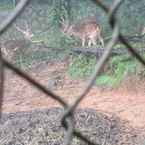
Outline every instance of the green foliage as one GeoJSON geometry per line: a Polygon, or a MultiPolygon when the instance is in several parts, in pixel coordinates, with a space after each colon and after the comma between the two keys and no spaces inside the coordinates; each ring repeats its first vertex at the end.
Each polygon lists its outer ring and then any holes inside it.
{"type": "MultiPolygon", "coordinates": [[[[103,37],[111,36],[112,32],[108,23],[108,20],[106,15],[100,7],[95,5],[89,0],[73,0],[69,1],[63,0],[46,0],[42,1],[38,0],[33,0],[33,2],[28,10],[23,13],[17,20],[17,23],[22,24],[25,20],[32,24],[32,29],[35,35],[33,38],[33,42],[43,42],[46,46],[50,47],[59,48],[64,48],[68,50],[76,43],[78,43],[78,39],[71,38],[63,34],[60,30],[61,27],[60,22],[61,17],[65,16],[66,20],[70,20],[70,23],[74,23],[83,18],[89,16],[95,15],[98,23],[102,26],[103,33],[103,37]]],[[[117,14],[119,22],[120,22],[121,30],[124,34],[129,35],[133,35],[140,32],[140,28],[145,25],[145,19],[143,19],[145,14],[144,8],[145,4],[145,0],[140,0],[140,3],[136,0],[125,0],[122,4],[117,14]]],[[[129,56],[116,56],[111,59],[109,64],[109,69],[96,80],[97,84],[116,84],[120,82],[128,73],[138,73],[138,64],[135,59],[129,59],[129,56]]],[[[91,58],[80,55],[79,57],[74,57],[72,63],[69,68],[69,73],[74,77],[86,77],[90,76],[93,71],[94,67],[96,63],[96,59],[92,56],[91,58]]],[[[59,54],[55,52],[51,53],[41,52],[43,53],[37,52],[33,52],[33,54],[25,55],[21,54],[17,57],[16,62],[17,65],[26,68],[31,66],[35,63],[39,61],[46,61],[52,58],[58,57],[65,54],[65,52],[58,55],[59,54]]],[[[1,38],[5,35],[4,40],[10,39],[21,39],[20,35],[14,27],[11,27],[1,38]]],[[[13,8],[12,0],[4,0],[0,2],[0,10],[8,10],[13,8]]],[[[141,43],[130,43],[135,47],[140,48],[144,47],[145,42],[141,43]]],[[[113,0],[108,0],[103,2],[108,5],[112,5],[113,0]]],[[[124,48],[123,44],[117,44],[114,48],[124,48]]]]}
{"type": "Polygon", "coordinates": [[[131,62],[124,62],[126,63],[122,62],[117,62],[115,68],[116,66],[116,70],[114,67],[113,70],[112,74],[108,75],[110,74],[106,75],[108,74],[103,74],[97,78],[99,79],[96,80],[96,84],[100,85],[111,86],[115,86],[119,85],[121,81],[125,78],[126,75],[135,70],[137,66],[132,63],[134,62],[129,61],[131,62]]]}
{"type": "MultiPolygon", "coordinates": [[[[112,33],[112,29],[111,29],[109,24],[108,23],[108,19],[106,15],[102,9],[98,6],[94,5],[90,0],[73,0],[69,1],[63,0],[53,0],[55,1],[50,0],[46,0],[42,1],[38,0],[33,0],[31,6],[30,10],[26,12],[26,11],[19,17],[19,21],[21,19],[23,22],[26,18],[28,22],[29,20],[29,24],[32,24],[32,28],[34,33],[39,37],[43,37],[44,41],[47,45],[52,46],[66,47],[70,45],[75,44],[76,40],[74,39],[69,39],[65,36],[59,31],[60,27],[60,19],[63,15],[68,20],[70,20],[70,23],[74,23],[82,18],[89,16],[95,15],[98,23],[102,26],[103,34],[104,38],[111,35],[112,33]]],[[[117,14],[118,18],[119,21],[122,29],[120,30],[122,31],[127,35],[133,34],[140,33],[140,29],[144,24],[145,26],[145,20],[141,18],[143,18],[145,14],[144,9],[145,2],[144,0],[140,0],[140,2],[129,0],[125,0],[122,4],[117,14]]],[[[13,7],[14,0],[4,0],[0,2],[0,8],[4,9],[7,7],[13,7]]],[[[113,0],[107,0],[109,1],[103,2],[107,5],[112,5],[113,0]]],[[[11,35],[13,35],[10,30],[8,36],[7,34],[8,39],[15,38],[11,35]]],[[[13,31],[15,35],[15,33],[16,30],[13,30],[13,31]]],[[[17,35],[19,39],[19,35],[17,35]]]]}
{"type": "Polygon", "coordinates": [[[41,62],[44,62],[52,60],[54,61],[57,60],[59,61],[64,59],[67,52],[66,53],[62,52],[63,53],[58,53],[58,51],[51,51],[53,52],[47,51],[49,52],[45,51],[34,51],[36,52],[32,52],[28,54],[24,54],[24,52],[22,56],[22,54],[17,54],[15,60],[15,65],[18,67],[23,69],[24,70],[28,70],[26,69],[32,68],[32,66],[41,62]]]}
{"type": "Polygon", "coordinates": [[[34,63],[42,61],[49,59],[48,54],[43,52],[44,53],[36,52],[34,53],[32,55],[32,53],[25,55],[21,55],[21,54],[16,56],[16,58],[15,62],[16,66],[25,70],[31,68],[34,63]]]}
{"type": "Polygon", "coordinates": [[[112,86],[113,83],[114,85],[114,78],[111,76],[107,75],[103,74],[105,75],[101,75],[97,78],[96,83],[97,85],[106,86],[112,86]]]}
{"type": "Polygon", "coordinates": [[[2,0],[4,1],[0,1],[0,11],[8,11],[14,9],[15,6],[12,0],[2,0]]]}
{"type": "Polygon", "coordinates": [[[93,72],[94,66],[96,62],[95,58],[91,58],[83,56],[84,55],[79,55],[78,57],[74,57],[71,64],[70,65],[68,71],[70,75],[74,78],[86,77],[88,76],[93,72]]]}
{"type": "MultiPolygon", "coordinates": [[[[97,78],[96,83],[98,85],[112,86],[116,86],[120,84],[123,79],[128,75],[133,74],[139,74],[140,72],[139,66],[139,62],[135,59],[132,58],[128,55],[124,55],[126,56],[115,56],[111,58],[108,65],[108,69],[103,73],[97,78]]],[[[94,69],[96,63],[96,59],[95,58],[91,58],[81,55],[77,57],[75,57],[74,56],[73,61],[69,68],[69,74],[73,77],[77,78],[84,77],[88,77],[93,73],[93,69],[94,69]]]]}
{"type": "Polygon", "coordinates": [[[116,56],[112,58],[111,59],[109,64],[110,68],[107,72],[100,76],[97,81],[97,84],[102,85],[116,86],[120,84],[120,83],[125,77],[126,76],[131,74],[135,74],[137,71],[138,67],[138,63],[135,59],[131,59],[130,57],[126,55],[127,56],[116,56]]]}
{"type": "MultiPolygon", "coordinates": [[[[143,48],[144,46],[145,45],[141,42],[131,42],[127,41],[133,46],[131,47],[138,48],[143,48]]],[[[118,48],[124,48],[122,49],[126,48],[123,44],[119,43],[117,44],[113,47],[117,49],[118,48]]]]}

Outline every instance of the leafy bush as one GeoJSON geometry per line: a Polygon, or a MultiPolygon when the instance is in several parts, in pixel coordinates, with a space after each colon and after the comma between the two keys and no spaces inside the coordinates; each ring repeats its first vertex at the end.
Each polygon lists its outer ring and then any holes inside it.
{"type": "Polygon", "coordinates": [[[72,62],[69,67],[68,71],[70,75],[74,78],[86,77],[90,75],[93,71],[93,67],[94,68],[96,62],[95,58],[91,58],[83,56],[84,55],[80,55],[77,57],[76,55],[73,59],[72,62]]]}
{"type": "MultiPolygon", "coordinates": [[[[128,55],[124,55],[126,56],[116,56],[112,57],[107,65],[108,65],[108,69],[99,76],[98,77],[96,81],[96,84],[99,85],[111,86],[115,86],[119,85],[122,80],[128,75],[132,74],[136,75],[140,74],[141,71],[143,72],[145,73],[145,69],[143,69],[141,70],[140,67],[139,63],[136,59],[132,58],[128,55]]],[[[89,77],[93,72],[94,66],[95,68],[96,61],[95,57],[90,58],[82,55],[77,56],[79,57],[74,57],[72,63],[69,67],[69,74],[73,77],[77,78],[84,77],[89,77]]]]}
{"type": "Polygon", "coordinates": [[[52,52],[48,51],[49,52],[44,51],[40,52],[42,51],[34,51],[36,52],[32,52],[28,54],[24,54],[24,52],[22,56],[22,54],[17,54],[15,60],[15,65],[18,67],[23,69],[24,70],[28,70],[26,69],[32,68],[32,66],[38,63],[42,62],[46,62],[51,60],[56,61],[60,61],[64,59],[67,53],[67,52],[58,53],[58,51],[50,51],[52,52]]]}

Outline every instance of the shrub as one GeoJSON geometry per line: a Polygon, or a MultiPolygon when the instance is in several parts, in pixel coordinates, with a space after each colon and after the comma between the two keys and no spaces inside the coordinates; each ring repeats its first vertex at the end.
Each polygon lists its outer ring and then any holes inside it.
{"type": "MultiPolygon", "coordinates": [[[[136,59],[131,57],[128,55],[120,56],[114,56],[112,57],[107,65],[108,65],[108,69],[100,75],[97,77],[96,84],[99,85],[111,86],[115,86],[119,85],[122,80],[128,75],[132,74],[137,75],[141,73],[142,70],[142,74],[144,72],[145,74],[145,70],[143,68],[141,71],[140,66],[139,63],[136,59]]],[[[81,55],[77,56],[79,57],[74,57],[72,62],[69,67],[69,73],[73,78],[77,78],[90,77],[93,72],[94,66],[95,68],[96,61],[95,57],[88,57],[81,55]]]]}

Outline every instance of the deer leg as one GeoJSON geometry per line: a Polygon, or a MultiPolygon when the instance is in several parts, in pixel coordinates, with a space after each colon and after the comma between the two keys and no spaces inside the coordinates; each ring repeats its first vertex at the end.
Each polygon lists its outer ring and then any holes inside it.
{"type": "Polygon", "coordinates": [[[89,38],[88,46],[91,47],[91,45],[95,46],[96,44],[96,39],[92,38],[89,38]]]}
{"type": "Polygon", "coordinates": [[[92,39],[92,42],[93,46],[96,46],[96,40],[94,39],[92,39]]]}
{"type": "Polygon", "coordinates": [[[101,44],[103,48],[104,46],[104,41],[102,37],[100,35],[99,40],[101,44]]]}
{"type": "Polygon", "coordinates": [[[88,42],[88,47],[91,47],[92,41],[91,43],[91,39],[89,39],[88,42]]]}
{"type": "Polygon", "coordinates": [[[85,45],[85,38],[83,38],[82,41],[82,47],[86,46],[85,45]]]}

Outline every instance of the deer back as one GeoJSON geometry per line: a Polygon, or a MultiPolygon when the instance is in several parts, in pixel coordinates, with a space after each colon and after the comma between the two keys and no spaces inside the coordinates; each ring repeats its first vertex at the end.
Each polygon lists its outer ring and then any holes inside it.
{"type": "Polygon", "coordinates": [[[1,43],[1,48],[4,55],[5,56],[8,58],[10,58],[10,59],[14,57],[18,49],[22,49],[22,50],[30,46],[31,42],[31,41],[24,39],[18,40],[20,39],[16,40],[8,40],[1,43]]]}
{"type": "Polygon", "coordinates": [[[34,35],[31,30],[27,23],[28,22],[23,23],[25,24],[25,28],[21,28],[15,24],[14,23],[14,27],[17,28],[15,29],[24,35],[24,38],[23,39],[9,40],[8,40],[1,42],[1,47],[4,55],[10,57],[8,56],[12,57],[10,56],[16,53],[14,52],[18,49],[21,49],[29,47],[29,46],[31,43],[31,39],[34,35]]]}
{"type": "Polygon", "coordinates": [[[77,23],[69,25],[67,23],[63,24],[63,32],[67,34],[73,36],[71,35],[76,36],[81,38],[84,37],[94,37],[98,35],[100,35],[100,30],[101,32],[100,26],[98,25],[96,20],[91,17],[92,18],[83,19],[81,20],[77,23]]]}

